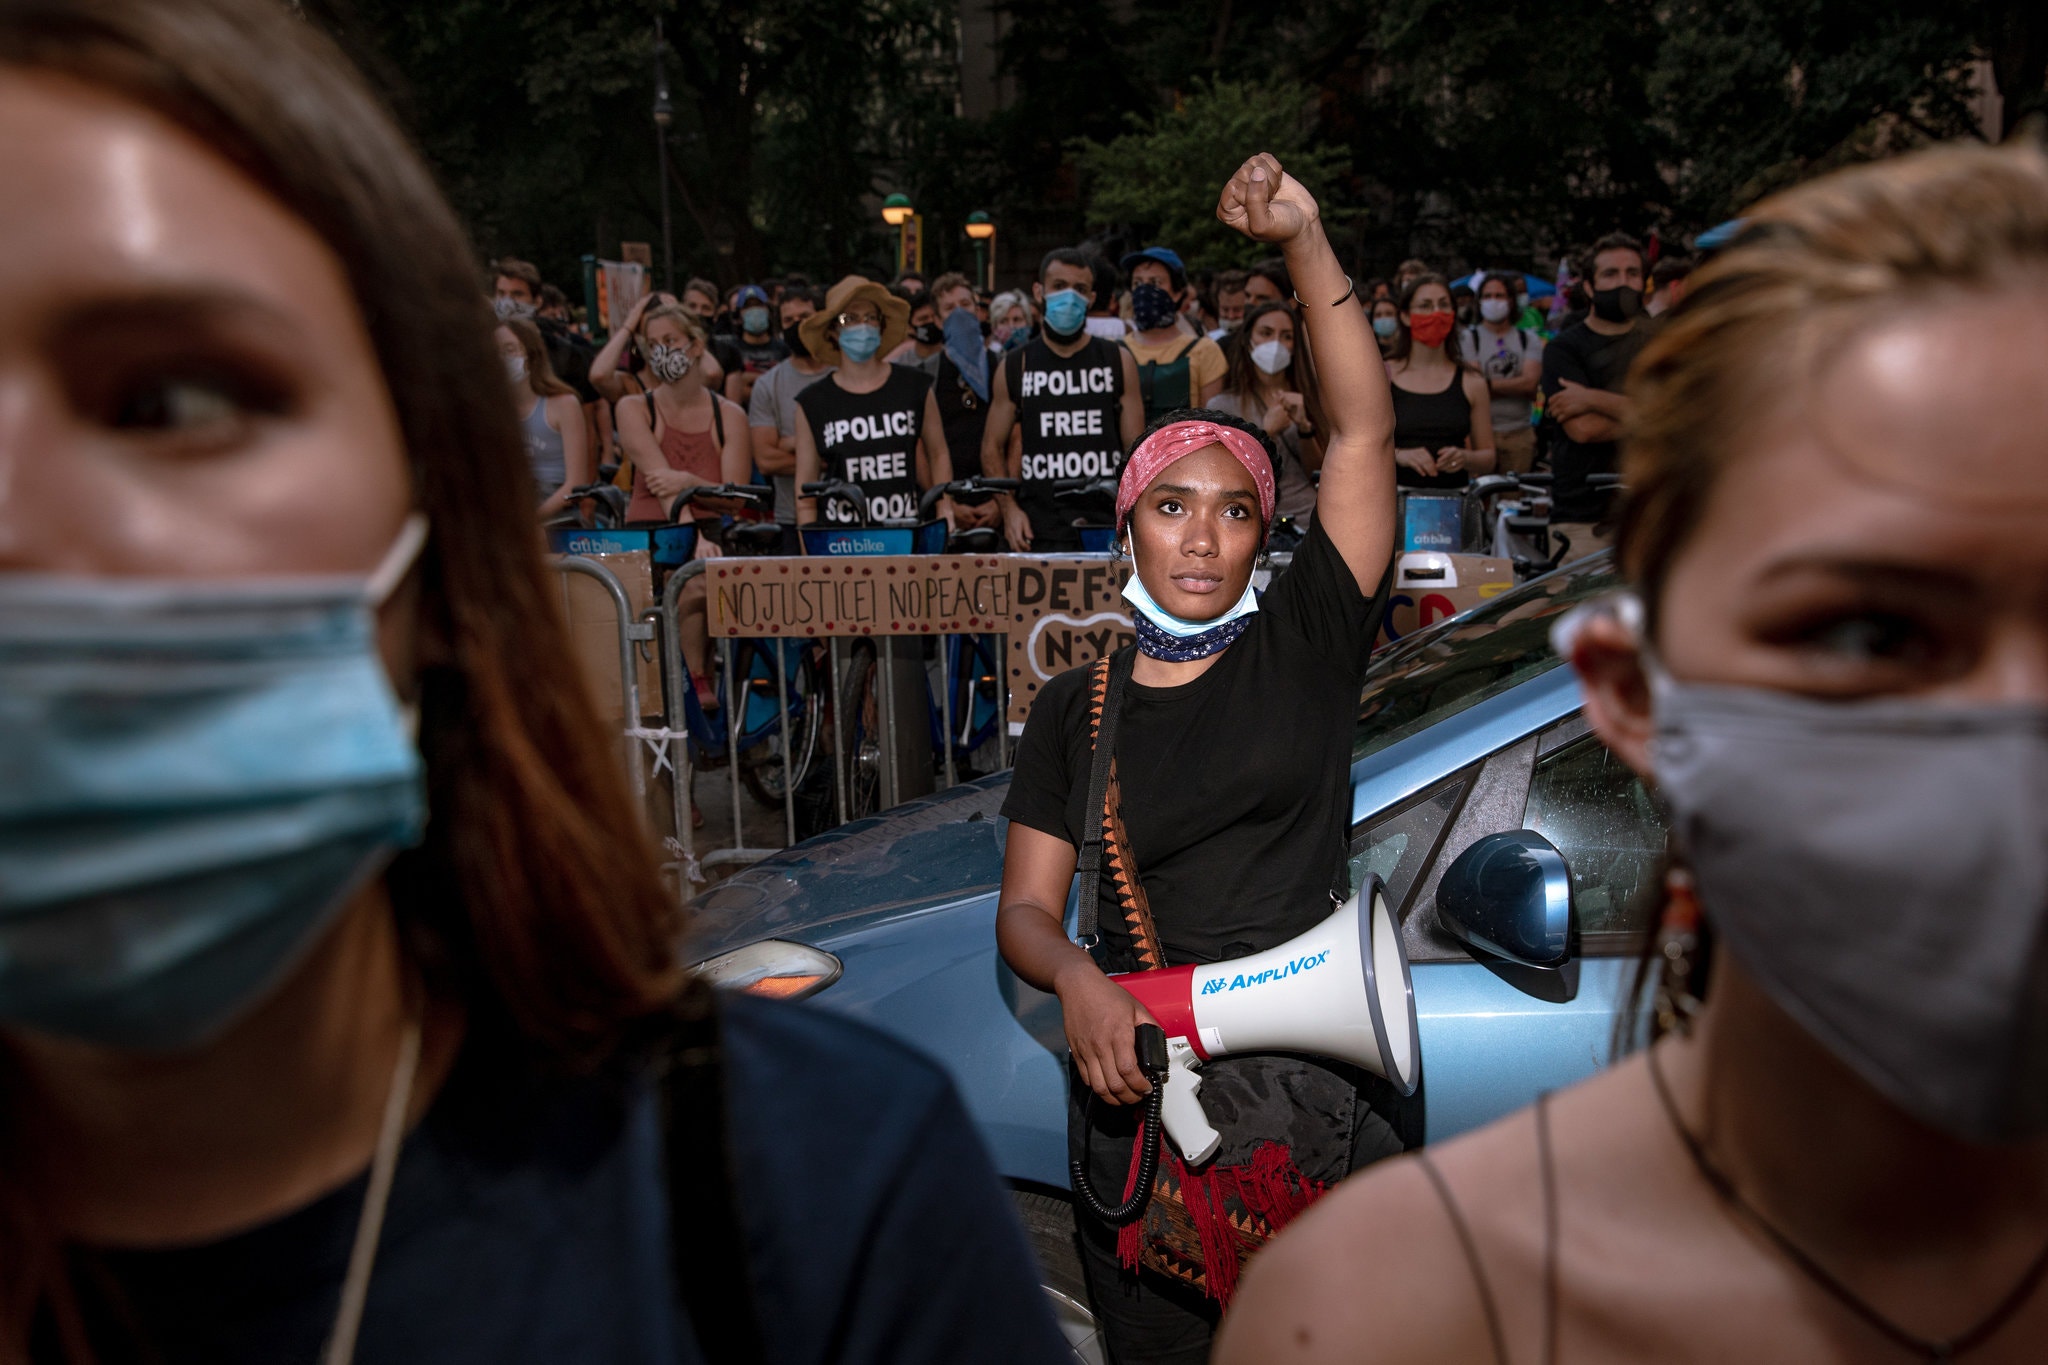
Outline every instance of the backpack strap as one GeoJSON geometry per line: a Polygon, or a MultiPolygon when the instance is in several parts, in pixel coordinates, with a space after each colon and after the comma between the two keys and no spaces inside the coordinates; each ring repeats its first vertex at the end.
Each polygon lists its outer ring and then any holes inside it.
{"type": "Polygon", "coordinates": [[[713,431],[715,439],[721,452],[725,443],[725,429],[722,412],[728,401],[721,395],[714,393],[711,396],[713,403],[713,431]]]}
{"type": "Polygon", "coordinates": [[[710,995],[701,1017],[684,1021],[676,1030],[660,1085],[666,1146],[671,1268],[676,1290],[704,1359],[724,1365],[767,1365],[730,1148],[726,1075],[716,995],[710,995]]]}

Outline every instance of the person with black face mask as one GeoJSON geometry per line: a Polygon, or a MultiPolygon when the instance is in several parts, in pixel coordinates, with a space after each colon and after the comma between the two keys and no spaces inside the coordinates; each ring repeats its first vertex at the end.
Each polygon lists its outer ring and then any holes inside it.
{"type": "Polygon", "coordinates": [[[1552,531],[1570,537],[1573,559],[1611,544],[1613,492],[1587,486],[1588,474],[1616,472],[1619,463],[1618,438],[1632,409],[1621,387],[1630,365],[1650,339],[1653,323],[1642,311],[1646,256],[1639,241],[1617,232],[1600,239],[1592,249],[1590,267],[1581,273],[1591,293],[1591,310],[1584,320],[1563,330],[1544,350],[1542,387],[1554,479],[1552,531]]]}
{"type": "Polygon", "coordinates": [[[1187,289],[1186,271],[1178,254],[1167,248],[1154,246],[1124,257],[1120,265],[1130,278],[1134,327],[1123,343],[1138,362],[1140,388],[1147,423],[1170,411],[1187,407],[1206,407],[1223,385],[1228,367],[1220,347],[1206,336],[1179,326],[1180,306],[1187,289]]]}
{"type": "Polygon", "coordinates": [[[796,525],[795,463],[795,429],[798,394],[833,371],[833,366],[811,355],[801,337],[801,324],[823,306],[823,293],[814,287],[793,288],[785,284],[778,305],[782,341],[790,355],[759,378],[753,387],[747,409],[755,468],[769,476],[775,489],[775,520],[786,527],[796,525]]]}
{"type": "Polygon", "coordinates": [[[907,296],[911,311],[910,334],[908,339],[886,357],[890,363],[917,369],[935,378],[945,341],[940,314],[933,292],[921,289],[907,296]]]}

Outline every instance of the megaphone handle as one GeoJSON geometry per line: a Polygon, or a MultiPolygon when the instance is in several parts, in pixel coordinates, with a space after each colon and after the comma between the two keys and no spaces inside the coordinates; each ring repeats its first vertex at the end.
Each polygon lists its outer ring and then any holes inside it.
{"type": "Polygon", "coordinates": [[[1220,1135],[1209,1122],[1199,1097],[1201,1078],[1190,1062],[1190,1052],[1178,1046],[1172,1050],[1162,1106],[1163,1127],[1187,1163],[1198,1165],[1209,1159],[1220,1145],[1220,1135]]]}

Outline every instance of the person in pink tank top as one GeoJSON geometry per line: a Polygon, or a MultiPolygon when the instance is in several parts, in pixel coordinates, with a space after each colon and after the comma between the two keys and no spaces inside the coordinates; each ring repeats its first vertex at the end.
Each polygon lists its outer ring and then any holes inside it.
{"type": "MultiPolygon", "coordinates": [[[[710,340],[702,322],[677,305],[649,308],[640,321],[638,344],[648,364],[649,392],[620,400],[616,411],[621,440],[634,466],[633,495],[627,512],[628,525],[664,525],[676,520],[676,500],[693,487],[745,482],[753,476],[746,415],[735,405],[707,389],[703,360],[710,340]]],[[[712,710],[718,706],[709,671],[709,643],[703,578],[698,576],[685,585],[678,603],[680,644],[701,704],[712,710]]],[[[688,514],[714,521],[725,506],[687,503],[688,514]]]]}

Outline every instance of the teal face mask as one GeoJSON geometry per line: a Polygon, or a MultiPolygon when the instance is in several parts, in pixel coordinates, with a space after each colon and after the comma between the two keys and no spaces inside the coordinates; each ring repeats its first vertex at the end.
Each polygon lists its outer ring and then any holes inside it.
{"type": "Polygon", "coordinates": [[[1085,325],[1089,300],[1076,290],[1063,289],[1046,296],[1044,312],[1046,328],[1051,332],[1064,337],[1079,334],[1085,325]]]}
{"type": "Polygon", "coordinates": [[[838,345],[848,360],[856,364],[868,361],[881,349],[882,333],[879,327],[864,323],[841,327],[838,337],[838,345]]]}
{"type": "Polygon", "coordinates": [[[423,834],[424,767],[377,647],[375,611],[409,567],[425,538],[425,519],[413,517],[376,574],[214,582],[0,574],[0,1023],[118,1048],[170,1051],[207,1041],[260,999],[304,957],[350,897],[423,834]]]}

